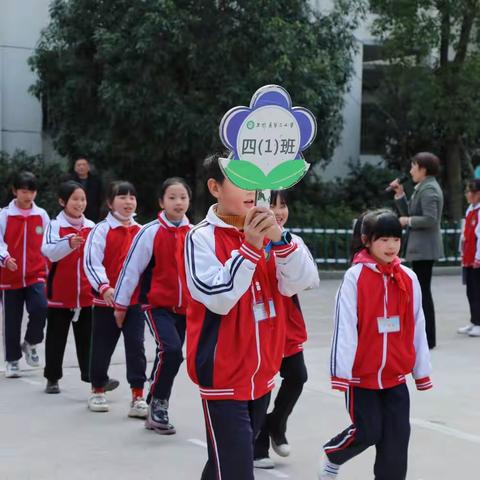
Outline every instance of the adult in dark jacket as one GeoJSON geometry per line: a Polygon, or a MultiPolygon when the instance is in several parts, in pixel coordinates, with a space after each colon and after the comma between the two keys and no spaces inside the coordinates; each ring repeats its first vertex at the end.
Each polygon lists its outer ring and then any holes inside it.
{"type": "Polygon", "coordinates": [[[73,167],[74,171],[70,178],[82,185],[86,191],[87,205],[85,212],[85,217],[96,223],[100,220],[100,212],[103,200],[103,186],[100,178],[90,172],[90,161],[83,157],[76,160],[73,167]]]}
{"type": "Polygon", "coordinates": [[[435,177],[439,173],[440,163],[438,157],[431,153],[423,152],[415,155],[412,160],[410,172],[413,182],[417,184],[409,201],[406,196],[402,185],[396,180],[390,184],[395,193],[395,199],[396,205],[401,214],[400,221],[402,225],[408,229],[408,236],[406,252],[406,260],[411,262],[412,267],[418,278],[422,292],[422,304],[425,316],[427,338],[430,350],[436,346],[435,315],[433,300],[431,292],[431,282],[433,265],[435,261],[444,256],[443,242],[440,228],[444,201],[442,190],[435,177]]]}

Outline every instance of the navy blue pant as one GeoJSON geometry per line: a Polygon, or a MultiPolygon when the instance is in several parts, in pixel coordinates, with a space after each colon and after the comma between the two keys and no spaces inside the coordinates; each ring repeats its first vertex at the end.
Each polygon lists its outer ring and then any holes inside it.
{"type": "Polygon", "coordinates": [[[471,319],[471,323],[475,325],[480,325],[480,269],[475,269],[472,267],[465,267],[464,270],[464,274],[466,286],[466,291],[469,304],[470,308],[471,319]]]}
{"type": "Polygon", "coordinates": [[[21,344],[21,333],[24,305],[28,313],[28,321],[25,336],[25,341],[32,345],[37,345],[43,341],[47,312],[47,301],[45,287],[45,283],[36,283],[27,287],[10,290],[3,290],[2,297],[4,321],[5,353],[5,360],[9,362],[16,361],[22,357],[21,344]]]}
{"type": "Polygon", "coordinates": [[[283,379],[277,395],[274,402],[274,409],[267,415],[266,420],[256,441],[254,455],[255,459],[269,457],[270,433],[277,438],[281,438],[285,436],[287,428],[287,421],[303,390],[303,387],[308,378],[307,371],[304,359],[303,350],[293,355],[283,358],[280,370],[280,374],[283,379]]]}
{"type": "Polygon", "coordinates": [[[183,359],[182,349],[185,338],[186,322],[185,315],[176,314],[168,310],[161,308],[155,308],[145,311],[146,321],[149,328],[156,343],[156,355],[150,379],[151,383],[150,389],[147,399],[147,403],[151,401],[152,397],[159,399],[169,400],[171,394],[173,383],[183,359]]]}
{"type": "Polygon", "coordinates": [[[45,344],[45,362],[44,377],[51,381],[57,381],[63,377],[63,362],[70,326],[72,324],[76,348],[77,357],[82,381],[86,382],[90,382],[89,369],[92,322],[92,307],[82,307],[77,321],[72,322],[74,315],[74,310],[65,308],[49,308],[48,313],[47,330],[45,344]]]}
{"type": "Polygon", "coordinates": [[[136,305],[128,308],[125,321],[121,330],[116,324],[113,309],[109,307],[100,307],[94,306],[93,310],[91,355],[90,362],[90,377],[93,388],[103,388],[108,380],[108,371],[111,359],[121,333],[123,334],[126,358],[127,380],[132,388],[143,388],[146,380],[146,361],[144,343],[144,320],[140,307],[136,305]]]}
{"type": "Polygon", "coordinates": [[[408,389],[405,383],[392,388],[383,390],[371,390],[355,387],[350,387],[346,395],[346,402],[352,421],[352,425],[328,442],[324,447],[325,452],[329,460],[334,464],[341,465],[375,444],[376,449],[376,458],[374,468],[375,480],[404,480],[407,474],[408,448],[410,433],[409,410],[410,405],[408,389]]]}
{"type": "Polygon", "coordinates": [[[255,440],[263,424],[270,399],[270,392],[268,394],[258,399],[251,401],[222,400],[202,400],[207,433],[208,453],[208,460],[202,473],[201,480],[254,480],[253,455],[255,440]]]}

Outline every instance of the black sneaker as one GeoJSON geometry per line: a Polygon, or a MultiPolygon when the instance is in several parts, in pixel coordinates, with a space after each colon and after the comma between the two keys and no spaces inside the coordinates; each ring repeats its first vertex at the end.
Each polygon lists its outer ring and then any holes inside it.
{"type": "Polygon", "coordinates": [[[59,394],[60,392],[58,381],[52,381],[48,380],[47,383],[45,390],[45,393],[50,394],[59,394]]]}
{"type": "Polygon", "coordinates": [[[114,390],[118,387],[120,383],[118,380],[111,378],[110,377],[104,386],[104,390],[105,392],[114,390]]]}
{"type": "Polygon", "coordinates": [[[175,434],[176,432],[175,427],[169,423],[168,410],[168,400],[164,400],[155,398],[153,398],[149,406],[147,418],[145,422],[145,427],[150,430],[154,430],[156,432],[160,434],[167,435],[175,434]]]}
{"type": "Polygon", "coordinates": [[[267,417],[267,422],[266,422],[271,442],[271,446],[276,454],[282,457],[288,457],[290,454],[290,447],[286,438],[285,432],[278,432],[278,426],[276,430],[272,422],[273,418],[269,414],[267,417]]]}

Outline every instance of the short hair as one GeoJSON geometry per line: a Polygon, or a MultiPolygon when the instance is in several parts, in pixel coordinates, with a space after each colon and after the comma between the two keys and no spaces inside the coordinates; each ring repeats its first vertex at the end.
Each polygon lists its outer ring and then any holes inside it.
{"type": "Polygon", "coordinates": [[[219,153],[215,153],[207,157],[202,164],[205,182],[206,183],[210,178],[215,180],[222,185],[226,178],[221,168],[219,163],[219,159],[228,155],[223,155],[219,153]]]}
{"type": "Polygon", "coordinates": [[[467,185],[467,190],[473,193],[476,193],[480,191],[480,179],[472,179],[474,180],[470,180],[467,185]]]}
{"type": "Polygon", "coordinates": [[[270,205],[274,205],[277,203],[277,199],[279,198],[281,203],[287,205],[288,196],[287,191],[288,190],[272,190],[271,192],[270,205]]]}
{"type": "Polygon", "coordinates": [[[36,176],[32,172],[26,171],[22,171],[17,173],[16,173],[13,179],[12,185],[15,190],[22,189],[33,191],[38,191],[38,184],[36,176]]]}
{"type": "Polygon", "coordinates": [[[75,165],[78,161],[83,160],[85,160],[89,165],[90,163],[89,159],[83,156],[80,156],[74,160],[73,164],[75,165]]]}
{"type": "Polygon", "coordinates": [[[188,196],[191,201],[192,197],[192,191],[186,180],[180,177],[170,177],[163,182],[160,188],[158,194],[158,198],[162,200],[168,188],[173,185],[178,185],[178,184],[183,186],[187,192],[188,196]]]}
{"type": "Polygon", "coordinates": [[[427,176],[435,176],[439,174],[440,168],[440,161],[438,157],[432,153],[428,152],[420,152],[415,155],[412,159],[412,163],[417,164],[419,168],[425,168],[427,176]]]}
{"type": "Polygon", "coordinates": [[[107,196],[109,203],[112,204],[116,196],[131,195],[136,197],[137,195],[136,190],[133,184],[127,181],[113,181],[110,185],[107,196]]]}
{"type": "Polygon", "coordinates": [[[63,182],[60,186],[58,190],[58,198],[62,200],[66,203],[67,203],[72,194],[78,189],[85,191],[84,187],[79,183],[75,181],[71,180],[70,180],[63,182]]]}

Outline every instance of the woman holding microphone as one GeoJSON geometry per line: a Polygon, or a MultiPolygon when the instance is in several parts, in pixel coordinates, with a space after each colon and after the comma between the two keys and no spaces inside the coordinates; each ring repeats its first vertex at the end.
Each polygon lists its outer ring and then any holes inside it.
{"type": "Polygon", "coordinates": [[[412,267],[418,278],[422,292],[422,304],[426,321],[426,331],[429,348],[433,349],[436,345],[435,322],[434,306],[431,291],[431,282],[433,265],[435,261],[444,256],[443,243],[440,228],[444,201],[442,190],[435,177],[439,174],[440,164],[438,157],[431,153],[424,152],[416,154],[412,159],[410,174],[416,186],[409,201],[406,196],[403,187],[398,179],[392,182],[390,186],[395,193],[395,199],[396,205],[401,215],[400,220],[402,226],[407,228],[406,260],[411,263],[412,267]]]}

